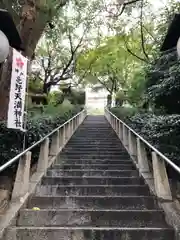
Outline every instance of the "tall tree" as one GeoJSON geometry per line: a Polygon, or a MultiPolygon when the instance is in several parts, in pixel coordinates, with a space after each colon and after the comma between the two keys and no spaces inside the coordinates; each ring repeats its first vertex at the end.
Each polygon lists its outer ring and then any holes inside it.
{"type": "MultiPolygon", "coordinates": [[[[33,57],[34,51],[39,40],[47,24],[51,22],[53,17],[58,13],[59,9],[66,4],[68,0],[49,0],[45,1],[37,0],[22,0],[24,1],[16,0],[0,0],[0,6],[6,9],[11,13],[14,20],[19,31],[23,44],[23,55],[27,57],[31,60],[33,57]]],[[[10,82],[11,74],[12,54],[10,54],[8,59],[2,68],[2,75],[0,81],[1,88],[0,89],[0,119],[7,119],[7,111],[9,98],[10,82]]]]}
{"type": "Polygon", "coordinates": [[[119,89],[123,89],[128,81],[129,75],[131,71],[130,69],[130,65],[132,66],[136,62],[132,59],[135,57],[130,56],[126,50],[123,44],[123,36],[116,36],[105,39],[101,44],[101,45],[94,49],[91,49],[80,56],[78,60],[78,67],[77,71],[81,74],[82,69],[88,69],[86,79],[85,77],[86,82],[91,84],[100,83],[108,91],[110,95],[117,92],[119,89]],[[90,63],[92,63],[90,69],[89,67],[90,63]]]}
{"type": "Polygon", "coordinates": [[[71,79],[74,77],[76,66],[76,62],[78,55],[94,42],[94,37],[92,37],[92,32],[100,22],[98,18],[102,8],[101,4],[98,0],[91,2],[85,0],[78,6],[75,1],[71,1],[71,3],[65,6],[61,12],[61,16],[59,16],[55,19],[53,23],[54,25],[53,29],[48,29],[45,33],[43,37],[38,45],[36,53],[37,56],[36,59],[39,64],[40,68],[39,76],[41,76],[41,80],[43,83],[43,92],[48,94],[52,86],[58,85],[60,81],[65,80],[71,79]]]}

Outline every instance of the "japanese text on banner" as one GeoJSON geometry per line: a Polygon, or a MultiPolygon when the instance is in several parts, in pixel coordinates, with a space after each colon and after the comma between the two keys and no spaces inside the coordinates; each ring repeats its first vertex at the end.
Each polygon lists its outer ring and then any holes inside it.
{"type": "Polygon", "coordinates": [[[27,61],[29,61],[18,52],[14,49],[13,50],[13,58],[12,67],[11,82],[10,95],[9,102],[7,128],[19,129],[23,130],[24,110],[26,92],[26,88],[27,70],[27,61]]]}

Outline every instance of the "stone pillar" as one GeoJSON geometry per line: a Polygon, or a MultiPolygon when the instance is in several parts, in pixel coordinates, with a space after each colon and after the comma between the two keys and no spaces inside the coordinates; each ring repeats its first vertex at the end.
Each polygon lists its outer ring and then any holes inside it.
{"type": "Polygon", "coordinates": [[[73,134],[73,120],[71,120],[70,125],[70,138],[73,134]]]}
{"type": "Polygon", "coordinates": [[[63,138],[63,128],[62,126],[59,130],[59,147],[61,147],[62,149],[63,145],[63,141],[64,143],[63,138]]]}
{"type": "Polygon", "coordinates": [[[119,136],[121,141],[123,141],[123,129],[122,124],[123,123],[119,122],[119,136]]]}
{"type": "Polygon", "coordinates": [[[128,145],[128,136],[126,127],[123,123],[123,143],[126,148],[128,145]]]}
{"type": "Polygon", "coordinates": [[[129,153],[132,159],[135,160],[136,160],[137,156],[137,149],[136,142],[136,138],[132,132],[130,131],[132,130],[128,130],[128,135],[129,149],[129,153]]]}
{"type": "Polygon", "coordinates": [[[153,171],[153,172],[155,188],[156,193],[158,198],[165,200],[172,200],[172,195],[169,182],[165,165],[164,160],[159,158],[155,152],[152,152],[153,171]]]}
{"type": "Polygon", "coordinates": [[[144,145],[138,137],[137,140],[137,151],[138,163],[139,169],[141,173],[149,173],[150,171],[148,162],[147,155],[144,145]]]}
{"type": "Polygon", "coordinates": [[[62,128],[62,135],[63,141],[62,139],[63,143],[63,147],[65,145],[66,141],[66,128],[65,124],[62,128]]]}
{"type": "Polygon", "coordinates": [[[50,156],[56,156],[58,154],[59,148],[59,130],[55,132],[52,136],[52,140],[50,148],[50,156]]]}
{"type": "Polygon", "coordinates": [[[39,157],[38,162],[37,168],[37,172],[45,172],[48,167],[49,153],[49,138],[47,138],[47,140],[46,138],[42,144],[41,144],[39,157]]]}
{"type": "Polygon", "coordinates": [[[25,155],[20,158],[16,175],[16,177],[12,194],[12,199],[13,201],[25,196],[28,192],[29,188],[30,172],[31,158],[31,152],[27,152],[25,155]]]}

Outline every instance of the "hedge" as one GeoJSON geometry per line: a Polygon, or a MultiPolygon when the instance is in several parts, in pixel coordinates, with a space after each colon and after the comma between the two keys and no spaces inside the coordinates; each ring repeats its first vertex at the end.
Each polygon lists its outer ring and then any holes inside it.
{"type": "MultiPolygon", "coordinates": [[[[56,114],[52,115],[48,115],[46,112],[42,115],[39,115],[33,118],[29,117],[27,121],[26,141],[25,146],[27,147],[26,148],[32,145],[43,137],[62,124],[79,112],[82,110],[82,107],[72,105],[67,108],[63,107],[56,108],[56,114]]],[[[7,129],[5,122],[0,122],[0,165],[2,165],[22,151],[23,145],[24,133],[18,130],[7,129]]]]}
{"type": "Polygon", "coordinates": [[[152,113],[137,113],[133,114],[131,111],[129,114],[128,110],[123,110],[125,111],[114,109],[112,107],[111,111],[118,117],[123,120],[133,129],[158,149],[164,154],[175,162],[176,162],[176,164],[180,165],[180,144],[179,146],[180,140],[180,115],[175,114],[173,115],[156,115],[152,113]],[[123,115],[122,116],[122,112],[127,114],[123,115]]]}

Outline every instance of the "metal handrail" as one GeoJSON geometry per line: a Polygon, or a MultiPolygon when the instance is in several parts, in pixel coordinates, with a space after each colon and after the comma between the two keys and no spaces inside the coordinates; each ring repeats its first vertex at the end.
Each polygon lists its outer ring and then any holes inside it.
{"type": "Polygon", "coordinates": [[[0,166],[0,173],[6,169],[14,163],[20,158],[35,147],[39,145],[41,143],[47,138],[51,136],[61,128],[63,127],[79,115],[85,111],[85,109],[83,109],[83,110],[64,123],[55,129],[44,137],[42,138],[34,144],[28,148],[24,150],[24,151],[17,155],[6,163],[4,165],[0,166]]]}
{"type": "Polygon", "coordinates": [[[105,109],[106,111],[116,119],[119,121],[137,137],[145,144],[150,148],[158,155],[168,164],[175,170],[180,174],[180,167],[179,167],[175,164],[168,158],[158,150],[154,147],[147,141],[141,136],[137,133],[130,127],[116,116],[106,108],[105,109]]]}

